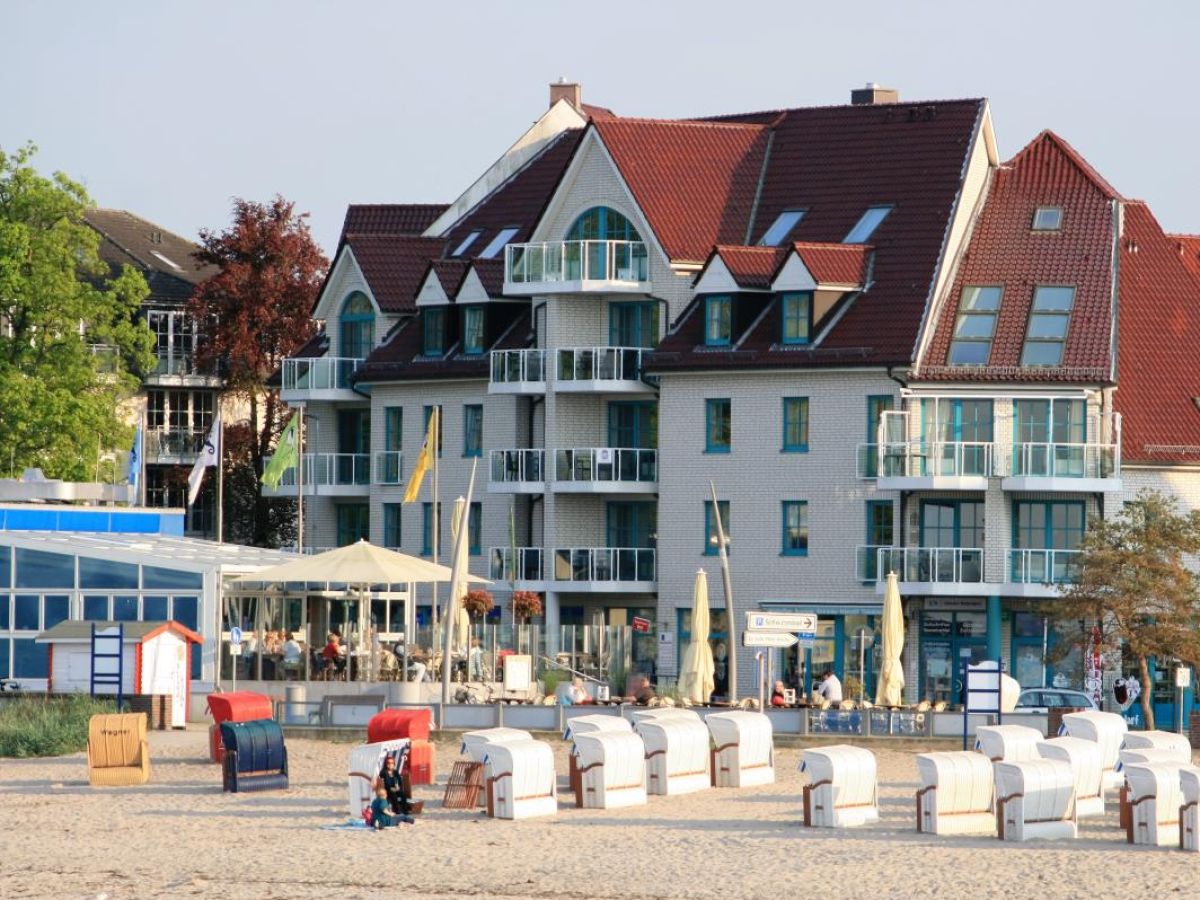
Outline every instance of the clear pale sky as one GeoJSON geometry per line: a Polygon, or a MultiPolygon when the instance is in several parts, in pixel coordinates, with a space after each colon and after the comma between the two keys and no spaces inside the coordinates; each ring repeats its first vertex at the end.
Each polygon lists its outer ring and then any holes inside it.
{"type": "Polygon", "coordinates": [[[902,99],[988,96],[1003,158],[1009,157],[1043,128],[1052,128],[1082,152],[1124,195],[1148,200],[1166,230],[1200,232],[1200,119],[1195,110],[1200,4],[1046,0],[1038,2],[725,2],[472,2],[443,3],[186,0],[167,2],[58,2],[6,0],[0,8],[0,147],[9,150],[32,139],[42,170],[62,170],[85,183],[97,204],[127,209],[187,236],[226,224],[232,196],[267,199],[279,192],[307,211],[317,240],[331,251],[348,202],[449,202],[513,141],[546,106],[549,82],[562,75],[582,83],[584,99],[627,115],[673,117],[847,102],[850,89],[871,80],[900,89],[902,99]]]}

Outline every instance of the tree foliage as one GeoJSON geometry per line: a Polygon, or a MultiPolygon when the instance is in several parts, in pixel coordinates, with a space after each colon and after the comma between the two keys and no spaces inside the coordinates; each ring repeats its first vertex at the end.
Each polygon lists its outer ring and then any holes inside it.
{"type": "Polygon", "coordinates": [[[36,147],[30,144],[10,154],[0,150],[0,458],[3,469],[39,466],[50,476],[72,480],[95,479],[100,454],[130,448],[133,430],[122,418],[120,405],[137,391],[140,383],[135,373],[153,364],[154,338],[137,313],[149,290],[140,272],[127,266],[114,274],[99,256],[100,237],[83,219],[84,210],[92,204],[84,188],[60,172],[46,178],[31,165],[36,147]]]}
{"type": "Polygon", "coordinates": [[[227,528],[243,542],[264,546],[277,545],[288,529],[281,524],[295,503],[263,498],[259,481],[263,465],[288,415],[275,389],[268,386],[269,378],[315,333],[311,313],[329,263],[311,237],[305,214],[296,214],[294,204],[278,196],[268,204],[235,199],[231,226],[222,232],[201,231],[198,261],[218,267],[217,273],[197,286],[188,309],[205,324],[206,339],[197,350],[198,363],[209,370],[222,369],[228,391],[245,401],[250,415],[239,446],[227,438],[227,452],[234,453],[232,475],[240,458],[247,471],[239,475],[236,490],[225,490],[227,528]]]}
{"type": "Polygon", "coordinates": [[[1149,672],[1149,658],[1176,658],[1193,665],[1200,663],[1200,581],[1193,567],[1196,555],[1200,553],[1200,510],[1179,514],[1175,502],[1156,491],[1143,491],[1111,519],[1093,518],[1080,544],[1076,580],[1062,589],[1059,597],[1049,602],[1048,611],[1067,641],[1089,652],[1094,627],[1102,654],[1131,656],[1138,663],[1142,685],[1141,701],[1147,727],[1154,728],[1149,672]]]}

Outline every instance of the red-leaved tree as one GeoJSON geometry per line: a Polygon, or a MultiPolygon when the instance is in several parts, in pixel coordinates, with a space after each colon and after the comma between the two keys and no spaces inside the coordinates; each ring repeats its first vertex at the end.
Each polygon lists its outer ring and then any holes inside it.
{"type": "Polygon", "coordinates": [[[230,434],[225,446],[227,477],[237,483],[237,492],[225,491],[226,535],[233,540],[261,546],[273,546],[291,537],[280,521],[291,521],[279,502],[262,498],[259,478],[288,412],[267,380],[315,333],[311,313],[329,263],[312,238],[305,215],[296,213],[294,204],[277,195],[270,204],[234,199],[232,225],[220,232],[201,230],[198,261],[219,267],[219,272],[196,287],[189,310],[203,326],[197,354],[199,364],[207,371],[221,371],[228,391],[248,408],[248,426],[230,434]]]}

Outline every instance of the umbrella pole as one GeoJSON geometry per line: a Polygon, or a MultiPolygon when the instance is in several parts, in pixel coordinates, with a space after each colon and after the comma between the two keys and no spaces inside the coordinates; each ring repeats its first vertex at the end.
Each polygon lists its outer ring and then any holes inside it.
{"type": "Polygon", "coordinates": [[[478,458],[473,461],[466,499],[454,544],[452,555],[452,568],[445,616],[443,622],[442,703],[447,705],[450,701],[450,680],[452,664],[451,657],[455,619],[455,611],[459,598],[454,597],[455,587],[466,574],[459,571],[461,543],[469,538],[470,512],[478,458]]]}

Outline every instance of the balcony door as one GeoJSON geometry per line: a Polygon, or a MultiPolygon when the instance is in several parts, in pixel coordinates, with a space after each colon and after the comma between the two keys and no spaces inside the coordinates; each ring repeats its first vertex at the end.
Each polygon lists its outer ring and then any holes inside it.
{"type": "Polygon", "coordinates": [[[1085,446],[1087,438],[1086,405],[1082,399],[1030,399],[1014,401],[1014,474],[1028,476],[1080,477],[1084,474],[1085,446]]]}
{"type": "Polygon", "coordinates": [[[371,420],[369,408],[338,410],[337,416],[338,436],[338,449],[336,478],[338,484],[367,484],[369,468],[367,460],[370,450],[370,434],[371,420]]]}
{"type": "Polygon", "coordinates": [[[980,501],[958,501],[926,500],[921,503],[920,543],[922,548],[939,548],[918,554],[918,578],[910,580],[950,582],[955,581],[973,583],[982,581],[982,549],[984,545],[984,503],[980,501]]]}
{"type": "Polygon", "coordinates": [[[1016,501],[1014,515],[1014,552],[1012,556],[1012,579],[1024,583],[1062,583],[1071,579],[1076,551],[1085,531],[1085,507],[1083,501],[1016,501]]]}
{"type": "Polygon", "coordinates": [[[987,464],[993,439],[993,402],[988,399],[953,399],[931,398],[922,401],[922,424],[923,442],[932,446],[928,450],[929,474],[953,476],[985,476],[989,474],[987,464]]]}
{"type": "Polygon", "coordinates": [[[610,330],[609,340],[611,347],[652,348],[658,344],[658,304],[654,302],[614,302],[609,304],[610,330]]]}
{"type": "Polygon", "coordinates": [[[651,449],[657,447],[657,403],[653,401],[611,401],[608,406],[608,436],[609,446],[619,448],[651,449]]]}

